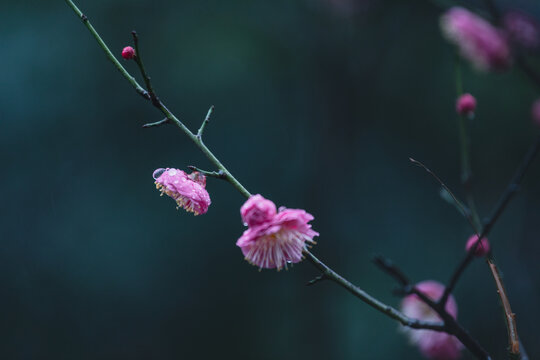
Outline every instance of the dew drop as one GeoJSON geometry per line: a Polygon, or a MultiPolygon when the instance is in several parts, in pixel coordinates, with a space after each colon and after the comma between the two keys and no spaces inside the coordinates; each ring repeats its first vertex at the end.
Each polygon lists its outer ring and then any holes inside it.
{"type": "Polygon", "coordinates": [[[158,168],[160,169],[155,170],[152,175],[155,180],[156,180],[167,170],[163,168],[158,168]]]}

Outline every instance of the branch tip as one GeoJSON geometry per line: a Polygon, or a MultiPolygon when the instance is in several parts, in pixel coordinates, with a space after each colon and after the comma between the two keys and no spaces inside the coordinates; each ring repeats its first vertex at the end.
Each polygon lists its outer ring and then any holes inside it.
{"type": "Polygon", "coordinates": [[[144,124],[142,127],[145,128],[155,127],[160,126],[166,124],[170,122],[168,118],[165,118],[161,120],[156,122],[144,124]]]}
{"type": "Polygon", "coordinates": [[[324,280],[327,280],[327,277],[323,274],[322,274],[318,276],[306,283],[306,286],[311,286],[315,284],[324,280]]]}

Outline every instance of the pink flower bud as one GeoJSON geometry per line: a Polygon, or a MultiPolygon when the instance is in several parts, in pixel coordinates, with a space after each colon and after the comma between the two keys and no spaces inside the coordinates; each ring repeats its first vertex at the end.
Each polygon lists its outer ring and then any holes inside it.
{"type": "MultiPolygon", "coordinates": [[[[463,347],[459,340],[453,336],[443,332],[438,332],[431,330],[420,330],[403,327],[403,331],[407,334],[411,343],[419,348],[420,352],[428,359],[441,360],[457,360],[463,347]]],[[[408,295],[403,300],[401,304],[401,309],[404,314],[411,318],[426,321],[440,322],[441,320],[438,314],[427,305],[416,295],[408,295]]],[[[441,297],[444,292],[445,286],[435,281],[423,281],[414,286],[432,300],[436,301],[441,297]]],[[[453,318],[457,318],[457,304],[453,296],[449,296],[445,309],[453,318]]]]}
{"type": "Polygon", "coordinates": [[[184,208],[187,212],[192,212],[197,215],[206,213],[211,202],[210,197],[205,188],[205,179],[203,175],[197,172],[194,172],[188,176],[184,171],[172,168],[161,168],[154,171],[153,176],[155,180],[156,188],[161,191],[161,195],[166,194],[175,200],[178,206],[184,208]]]}
{"type": "MultiPolygon", "coordinates": [[[[477,246],[474,255],[477,257],[482,257],[489,253],[490,249],[490,245],[488,239],[484,237],[477,246]]],[[[466,252],[469,252],[470,250],[474,245],[477,241],[478,237],[477,235],[472,235],[468,240],[465,247],[466,252]]]]}
{"type": "Polygon", "coordinates": [[[458,47],[462,56],[469,60],[477,69],[485,71],[494,70],[505,70],[511,65],[511,51],[505,34],[485,20],[473,13],[461,7],[453,7],[446,12],[441,18],[441,28],[443,33],[447,39],[458,47]]]}
{"type": "Polygon", "coordinates": [[[460,115],[464,115],[469,116],[473,115],[476,108],[477,103],[475,97],[468,93],[465,93],[458,98],[456,102],[456,112],[460,115]]]}
{"type": "Polygon", "coordinates": [[[122,57],[127,60],[130,60],[134,58],[135,56],[135,51],[133,47],[129,46],[125,47],[124,47],[122,51],[122,57]]]}
{"type": "Polygon", "coordinates": [[[537,124],[535,125],[540,126],[540,98],[533,103],[533,104],[531,108],[531,114],[534,124],[537,124]]]}
{"type": "Polygon", "coordinates": [[[250,197],[243,205],[240,210],[243,222],[249,227],[253,227],[269,221],[273,218],[276,213],[276,207],[274,203],[258,194],[250,197]]]}
{"type": "Polygon", "coordinates": [[[242,251],[246,260],[250,263],[261,268],[275,268],[279,270],[285,267],[290,263],[299,263],[303,258],[302,253],[307,243],[315,243],[312,237],[320,235],[312,229],[309,222],[314,219],[312,215],[300,209],[289,209],[281,207],[277,213],[273,202],[264,198],[260,195],[254,195],[248,199],[241,209],[242,220],[250,226],[238,240],[236,244],[242,251]]]}

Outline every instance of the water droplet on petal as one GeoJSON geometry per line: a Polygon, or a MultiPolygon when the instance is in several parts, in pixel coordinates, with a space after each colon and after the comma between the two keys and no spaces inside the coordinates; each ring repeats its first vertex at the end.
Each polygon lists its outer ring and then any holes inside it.
{"type": "Polygon", "coordinates": [[[155,180],[161,176],[166,170],[167,169],[161,168],[157,169],[153,172],[153,175],[152,175],[155,180]]]}

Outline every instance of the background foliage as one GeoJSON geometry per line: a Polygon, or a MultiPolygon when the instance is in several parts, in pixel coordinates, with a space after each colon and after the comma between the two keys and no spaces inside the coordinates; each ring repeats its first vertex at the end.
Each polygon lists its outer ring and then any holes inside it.
{"type": "MultiPolygon", "coordinates": [[[[317,271],[304,262],[285,272],[261,271],[245,263],[235,242],[243,230],[238,210],[244,199],[227,184],[210,178],[207,187],[214,201],[207,215],[194,217],[176,209],[172,200],[159,197],[150,174],[157,167],[209,166],[206,160],[182,134],[174,127],[144,130],[141,124],[159,120],[160,113],[139,98],[113,67],[63,1],[0,1],[0,86],[0,192],[1,340],[2,359],[166,359],[219,357],[241,359],[416,359],[420,356],[397,331],[397,326],[330,282],[308,287],[303,286],[317,271]]],[[[116,53],[131,41],[130,31],[136,29],[140,34],[146,65],[163,100],[191,129],[196,129],[212,103],[217,107],[206,133],[206,142],[249,190],[273,199],[278,205],[305,208],[315,216],[314,227],[322,235],[313,251],[344,276],[395,306],[400,301],[390,293],[394,283],[369,262],[373,254],[384,253],[403,267],[416,281],[432,278],[444,282],[461,256],[470,229],[454,208],[440,200],[435,182],[406,160],[411,155],[432,168],[453,188],[459,190],[459,147],[454,107],[453,48],[442,40],[437,23],[441,10],[428,1],[359,1],[350,10],[334,6],[338,1],[239,0],[221,1],[80,0],[80,6],[116,53]]],[[[539,91],[516,70],[496,75],[479,74],[465,67],[465,90],[475,94],[480,104],[472,127],[475,192],[481,213],[487,215],[537,131],[530,122],[529,108],[539,91]]],[[[540,315],[540,242],[540,163],[536,163],[517,198],[512,202],[490,237],[517,319],[519,331],[532,359],[540,355],[537,325],[540,315]]],[[[462,323],[499,359],[505,353],[506,333],[493,282],[485,265],[477,260],[456,289],[462,323]]],[[[540,17],[540,6],[533,0],[499,2],[518,7],[540,17]]],[[[126,66],[135,74],[135,63],[126,66]]]]}

